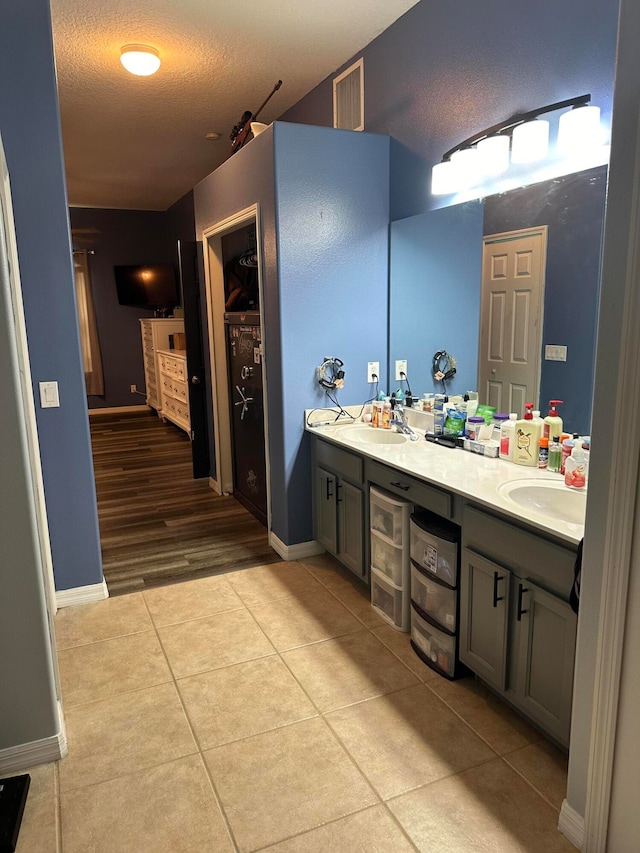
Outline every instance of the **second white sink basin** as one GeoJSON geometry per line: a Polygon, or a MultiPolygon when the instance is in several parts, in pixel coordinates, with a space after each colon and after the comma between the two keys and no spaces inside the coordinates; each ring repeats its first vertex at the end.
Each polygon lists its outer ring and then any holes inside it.
{"type": "Polygon", "coordinates": [[[369,444],[388,445],[404,444],[409,436],[389,429],[374,428],[365,424],[358,425],[346,425],[341,428],[341,436],[352,440],[369,444]]]}
{"type": "Polygon", "coordinates": [[[541,478],[530,480],[516,480],[509,483],[505,483],[498,487],[500,494],[521,508],[569,523],[584,525],[587,495],[585,490],[577,490],[567,487],[561,480],[545,480],[541,478]]]}

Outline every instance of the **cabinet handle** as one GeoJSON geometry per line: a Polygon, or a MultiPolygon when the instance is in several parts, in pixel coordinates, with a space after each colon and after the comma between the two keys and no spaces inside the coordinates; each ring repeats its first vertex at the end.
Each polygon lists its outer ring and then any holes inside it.
{"type": "Polygon", "coordinates": [[[498,583],[503,580],[504,580],[504,576],[499,575],[498,571],[494,571],[493,586],[493,607],[497,609],[498,602],[504,600],[504,596],[498,596],[498,583]]]}
{"type": "Polygon", "coordinates": [[[528,613],[529,611],[522,608],[522,599],[524,593],[528,592],[528,589],[526,588],[520,583],[518,586],[518,593],[517,616],[517,621],[521,621],[522,615],[528,613]]]}
{"type": "Polygon", "coordinates": [[[340,491],[339,491],[342,487],[342,483],[338,481],[336,485],[337,492],[336,503],[340,503],[343,499],[338,495],[340,495],[340,491]]]}
{"type": "Polygon", "coordinates": [[[330,492],[331,481],[328,478],[326,481],[326,499],[328,500],[332,498],[333,496],[333,492],[330,492]]]}
{"type": "Polygon", "coordinates": [[[410,485],[399,482],[391,482],[390,485],[394,486],[403,490],[403,491],[407,491],[410,489],[410,485]]]}

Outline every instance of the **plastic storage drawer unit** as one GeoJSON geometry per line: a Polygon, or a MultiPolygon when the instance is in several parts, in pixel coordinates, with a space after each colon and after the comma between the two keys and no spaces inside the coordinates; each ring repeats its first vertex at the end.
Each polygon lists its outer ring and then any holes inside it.
{"type": "Polygon", "coordinates": [[[385,575],[397,586],[406,587],[409,576],[409,559],[408,550],[390,543],[372,529],[371,534],[371,564],[372,568],[385,575]]]}
{"type": "Polygon", "coordinates": [[[453,524],[440,519],[436,516],[425,514],[412,514],[410,525],[410,551],[412,561],[422,569],[429,572],[445,583],[452,587],[457,587],[458,571],[458,552],[459,528],[453,524]]]}
{"type": "Polygon", "coordinates": [[[379,615],[399,631],[408,632],[409,628],[409,590],[404,590],[395,586],[384,576],[382,576],[374,568],[371,572],[371,601],[372,605],[379,615]]]}
{"type": "Polygon", "coordinates": [[[440,582],[433,576],[428,576],[412,562],[411,567],[411,599],[432,619],[448,631],[454,633],[457,625],[457,592],[440,582]]]}
{"type": "Polygon", "coordinates": [[[405,545],[407,541],[409,515],[411,506],[409,502],[395,497],[372,486],[370,490],[370,509],[371,529],[381,533],[396,545],[405,545]]]}
{"type": "Polygon", "coordinates": [[[431,666],[450,678],[454,678],[456,674],[457,657],[456,652],[457,637],[448,634],[444,631],[440,630],[421,617],[412,603],[411,610],[411,643],[420,656],[431,666]]]}

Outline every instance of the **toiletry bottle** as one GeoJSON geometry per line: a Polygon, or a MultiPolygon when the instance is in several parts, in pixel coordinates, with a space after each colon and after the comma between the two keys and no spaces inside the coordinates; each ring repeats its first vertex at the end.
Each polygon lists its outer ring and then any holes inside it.
{"type": "Polygon", "coordinates": [[[496,413],[493,418],[493,440],[500,443],[501,439],[501,432],[502,424],[509,419],[509,415],[506,413],[496,413]]]}
{"type": "Polygon", "coordinates": [[[575,445],[575,440],[578,436],[576,435],[572,437],[569,437],[562,442],[562,457],[560,473],[565,474],[565,467],[566,461],[570,456],[575,445]]]}
{"type": "Polygon", "coordinates": [[[544,420],[544,436],[552,440],[554,436],[562,434],[562,429],[563,423],[557,412],[557,405],[562,403],[564,401],[558,400],[549,400],[550,409],[548,415],[544,420]]]}
{"type": "Polygon", "coordinates": [[[392,408],[391,401],[389,397],[387,397],[383,405],[382,414],[382,427],[386,429],[391,429],[392,412],[392,408]]]}
{"type": "Polygon", "coordinates": [[[575,445],[570,455],[565,462],[565,485],[578,489],[585,488],[587,480],[586,461],[582,447],[582,443],[579,439],[575,441],[575,445]]]}
{"type": "Polygon", "coordinates": [[[539,439],[539,445],[538,468],[541,469],[545,469],[548,467],[549,447],[549,439],[543,436],[539,439]]]}
{"type": "Polygon", "coordinates": [[[548,471],[560,474],[562,462],[562,448],[560,444],[558,435],[554,437],[548,448],[548,471]]]}
{"type": "Polygon", "coordinates": [[[537,466],[538,462],[539,440],[541,436],[540,425],[533,420],[533,403],[525,403],[526,412],[523,419],[516,421],[515,430],[515,437],[513,457],[513,461],[518,464],[530,466],[537,466]]]}
{"type": "Polygon", "coordinates": [[[515,425],[518,418],[517,413],[510,413],[507,421],[503,422],[501,429],[500,449],[499,454],[502,459],[512,461],[515,435],[515,425]]]}

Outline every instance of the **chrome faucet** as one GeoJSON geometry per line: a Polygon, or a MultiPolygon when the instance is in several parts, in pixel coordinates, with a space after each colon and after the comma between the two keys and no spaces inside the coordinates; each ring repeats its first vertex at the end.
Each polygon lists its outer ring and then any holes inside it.
{"type": "Polygon", "coordinates": [[[404,412],[401,414],[394,410],[391,421],[391,426],[396,428],[398,432],[408,435],[411,441],[418,440],[418,436],[411,427],[406,424],[404,412]]]}

